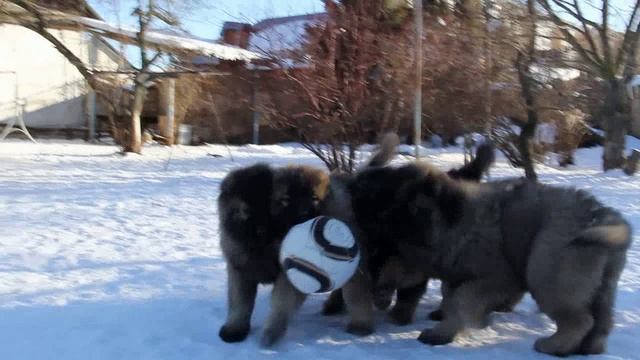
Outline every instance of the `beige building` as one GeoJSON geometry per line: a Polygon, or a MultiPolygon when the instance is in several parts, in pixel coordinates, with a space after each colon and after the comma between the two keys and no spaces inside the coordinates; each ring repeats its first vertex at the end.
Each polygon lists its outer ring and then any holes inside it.
{"type": "MultiPolygon", "coordinates": [[[[0,122],[5,122],[16,113],[17,100],[24,105],[24,117],[26,125],[32,128],[87,129],[86,99],[89,88],[81,74],[46,40],[36,33],[21,26],[2,24],[0,30],[0,122]]],[[[118,53],[102,40],[90,34],[81,32],[52,30],[50,31],[90,68],[101,70],[117,70],[122,61],[118,53]]]]}

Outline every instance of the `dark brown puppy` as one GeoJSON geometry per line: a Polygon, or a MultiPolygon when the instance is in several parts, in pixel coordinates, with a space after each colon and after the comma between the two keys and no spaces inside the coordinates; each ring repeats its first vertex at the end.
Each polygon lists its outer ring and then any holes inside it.
{"type": "Polygon", "coordinates": [[[603,353],[612,323],[612,311],[618,279],[626,261],[626,252],[631,240],[631,228],[618,212],[603,205],[586,192],[548,186],[529,182],[523,179],[480,184],[453,180],[445,174],[427,166],[410,165],[395,169],[369,169],[359,173],[353,186],[352,200],[356,217],[371,205],[366,188],[399,174],[421,172],[420,176],[402,183],[399,196],[389,212],[389,232],[395,235],[393,244],[385,243],[378,246],[391,246],[385,253],[401,259],[404,267],[441,279],[450,285],[450,293],[445,296],[442,306],[445,319],[435,327],[421,332],[420,341],[433,345],[449,343],[464,328],[485,325],[487,313],[524,291],[530,292],[541,310],[557,323],[557,331],[553,336],[536,341],[536,351],[556,355],[603,353]]]}
{"type": "Polygon", "coordinates": [[[233,171],[226,176],[222,183],[218,204],[221,232],[220,243],[227,263],[228,283],[228,313],[226,322],[219,331],[220,338],[227,342],[235,342],[244,340],[250,330],[250,320],[254,305],[258,284],[273,284],[271,312],[264,328],[262,343],[269,346],[285,333],[288,321],[291,315],[304,300],[305,296],[299,292],[286,280],[286,276],[281,272],[278,260],[279,251],[282,240],[291,226],[305,221],[318,215],[318,207],[327,192],[328,176],[323,170],[301,166],[273,168],[262,163],[233,171]]]}

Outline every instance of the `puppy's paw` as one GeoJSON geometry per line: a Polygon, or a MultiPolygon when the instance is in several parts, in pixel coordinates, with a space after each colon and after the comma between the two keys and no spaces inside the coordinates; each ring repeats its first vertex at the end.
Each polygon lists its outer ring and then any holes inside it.
{"type": "Polygon", "coordinates": [[[537,340],[534,345],[534,349],[538,352],[561,357],[565,357],[573,353],[573,349],[569,348],[566,343],[559,343],[556,338],[552,337],[541,338],[537,340]]]}
{"type": "Polygon", "coordinates": [[[366,336],[371,334],[375,331],[373,325],[367,324],[360,324],[350,323],[347,327],[346,331],[354,335],[359,336],[366,336]]]}
{"type": "Polygon", "coordinates": [[[325,316],[337,315],[340,314],[345,313],[346,310],[344,302],[340,300],[340,301],[336,300],[332,298],[328,298],[323,305],[323,306],[321,314],[325,316]]]}
{"type": "Polygon", "coordinates": [[[606,337],[602,337],[595,339],[588,337],[583,342],[576,352],[576,354],[585,355],[603,354],[606,350],[606,337]]]}
{"type": "Polygon", "coordinates": [[[276,342],[282,338],[286,332],[286,327],[273,327],[265,329],[260,339],[260,343],[262,347],[269,347],[273,346],[276,342]]]}
{"type": "Polygon", "coordinates": [[[428,319],[434,321],[442,321],[444,317],[444,315],[441,309],[438,309],[433,311],[428,314],[428,319]]]}
{"type": "Polygon", "coordinates": [[[224,341],[228,343],[240,342],[245,340],[250,331],[250,325],[234,326],[226,324],[221,327],[218,334],[220,338],[224,341]]]}
{"type": "Polygon", "coordinates": [[[392,322],[398,325],[404,326],[410,324],[413,320],[413,313],[405,309],[399,308],[396,306],[389,312],[389,316],[392,322]]]}
{"type": "Polygon", "coordinates": [[[434,346],[437,345],[444,345],[449,343],[453,341],[454,336],[436,331],[435,329],[424,329],[418,338],[419,341],[426,344],[434,346]]]}
{"type": "Polygon", "coordinates": [[[392,301],[391,296],[376,296],[374,299],[374,304],[378,310],[387,310],[390,306],[392,301]]]}

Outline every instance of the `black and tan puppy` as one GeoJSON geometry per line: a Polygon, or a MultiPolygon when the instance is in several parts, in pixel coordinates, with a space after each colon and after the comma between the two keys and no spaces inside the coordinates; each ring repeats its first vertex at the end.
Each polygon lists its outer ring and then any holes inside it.
{"type": "MultiPolygon", "coordinates": [[[[449,343],[465,328],[485,325],[488,313],[524,291],[530,292],[541,310],[557,324],[555,335],[535,341],[536,351],[556,355],[603,353],[612,324],[612,314],[618,279],[626,260],[626,252],[631,240],[631,228],[618,212],[603,205],[586,192],[531,183],[523,179],[480,184],[453,180],[444,173],[426,166],[409,165],[392,171],[399,173],[419,171],[422,175],[401,184],[400,197],[388,216],[392,221],[389,231],[395,235],[395,245],[389,254],[402,259],[403,266],[443,280],[451,286],[442,303],[444,319],[436,326],[421,333],[419,340],[432,345],[449,343]]],[[[358,175],[352,199],[356,216],[362,209],[361,199],[367,192],[358,188],[370,188],[371,179],[399,176],[385,173],[387,169],[368,169],[358,175]]]]}
{"type": "Polygon", "coordinates": [[[227,263],[228,281],[228,312],[226,321],[219,331],[220,338],[227,342],[235,342],[244,340],[250,331],[250,320],[254,305],[258,284],[273,284],[271,311],[265,326],[262,338],[263,345],[270,345],[284,334],[290,317],[304,300],[305,296],[294,288],[287,280],[278,263],[278,258],[281,242],[291,227],[318,215],[318,207],[326,192],[328,184],[328,175],[322,170],[309,167],[297,166],[273,168],[263,163],[232,171],[222,182],[218,205],[221,231],[220,244],[227,263]]]}

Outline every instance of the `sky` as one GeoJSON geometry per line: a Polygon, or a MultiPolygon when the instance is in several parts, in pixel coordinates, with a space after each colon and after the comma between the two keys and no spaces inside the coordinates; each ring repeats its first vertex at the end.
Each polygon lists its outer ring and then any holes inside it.
{"type": "MultiPolygon", "coordinates": [[[[196,37],[212,40],[220,38],[220,31],[225,21],[236,21],[254,23],[266,18],[313,13],[323,11],[323,5],[321,0],[154,0],[158,3],[173,1],[174,4],[196,4],[188,7],[188,10],[178,11],[179,17],[182,23],[181,27],[196,37]]],[[[130,14],[140,0],[89,0],[88,2],[108,23],[135,26],[136,19],[130,14]]],[[[600,23],[600,11],[592,3],[601,4],[600,0],[581,0],[583,10],[587,17],[600,23]]],[[[616,11],[611,11],[611,24],[617,30],[621,30],[625,27],[621,17],[628,17],[628,12],[622,15],[616,11]]],[[[622,13],[630,8],[629,0],[611,0],[612,9],[623,9],[622,13]]],[[[127,56],[134,65],[139,62],[137,50],[130,46],[126,50],[127,56]]],[[[146,3],[149,0],[142,0],[146,3]]]]}
{"type": "MultiPolygon", "coordinates": [[[[323,11],[323,5],[321,0],[196,0],[197,5],[188,11],[181,14],[180,18],[183,22],[183,28],[198,37],[206,39],[218,39],[222,25],[226,21],[238,21],[254,23],[265,18],[312,13],[323,11]]],[[[137,5],[138,1],[134,0],[89,0],[88,2],[107,22],[118,23],[118,8],[122,25],[132,24],[133,19],[130,15],[133,8],[137,5]]]]}

